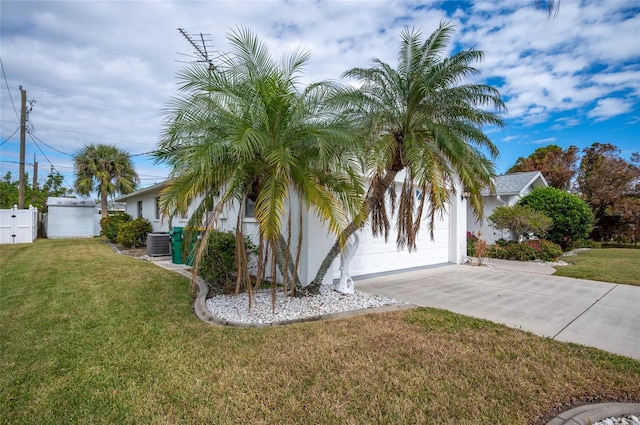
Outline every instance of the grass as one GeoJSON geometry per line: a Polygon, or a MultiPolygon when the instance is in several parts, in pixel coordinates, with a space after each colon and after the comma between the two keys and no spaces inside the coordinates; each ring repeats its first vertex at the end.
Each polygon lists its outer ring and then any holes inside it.
{"type": "Polygon", "coordinates": [[[563,260],[571,264],[571,266],[567,266],[557,267],[555,275],[584,279],[634,285],[640,286],[640,250],[627,248],[607,248],[605,249],[597,249],[579,252],[577,256],[571,257],[562,257],[563,260]]]}
{"type": "Polygon", "coordinates": [[[215,328],[198,321],[192,313],[188,279],[143,261],[116,255],[100,240],[40,240],[33,244],[1,246],[0,303],[1,332],[0,379],[0,424],[254,424],[469,423],[523,424],[542,423],[553,411],[582,400],[640,400],[640,361],[572,344],[566,344],[487,322],[433,309],[423,309],[262,329],[215,328]]]}

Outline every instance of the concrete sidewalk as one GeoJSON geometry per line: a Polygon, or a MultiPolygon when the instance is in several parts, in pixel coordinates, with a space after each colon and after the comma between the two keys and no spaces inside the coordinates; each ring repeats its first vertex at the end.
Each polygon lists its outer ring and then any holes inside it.
{"type": "Polygon", "coordinates": [[[470,316],[485,319],[561,341],[573,342],[640,359],[640,287],[552,276],[553,268],[541,264],[490,260],[488,268],[465,265],[448,265],[365,279],[356,281],[356,290],[379,294],[424,307],[435,307],[470,316]]]}

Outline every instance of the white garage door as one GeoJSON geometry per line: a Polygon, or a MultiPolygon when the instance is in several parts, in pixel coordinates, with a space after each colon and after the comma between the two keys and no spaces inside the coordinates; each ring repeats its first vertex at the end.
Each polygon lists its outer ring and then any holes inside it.
{"type": "MultiPolygon", "coordinates": [[[[396,246],[396,240],[395,221],[391,223],[391,231],[389,237],[389,242],[385,244],[384,237],[373,238],[370,227],[365,228],[358,232],[360,244],[350,264],[350,273],[352,277],[364,275],[437,264],[447,263],[449,258],[449,215],[445,214],[442,220],[436,221],[434,231],[434,240],[431,239],[427,221],[423,220],[416,244],[418,248],[410,253],[406,250],[399,251],[396,246]]],[[[339,279],[339,256],[334,265],[334,279],[339,279]]]]}

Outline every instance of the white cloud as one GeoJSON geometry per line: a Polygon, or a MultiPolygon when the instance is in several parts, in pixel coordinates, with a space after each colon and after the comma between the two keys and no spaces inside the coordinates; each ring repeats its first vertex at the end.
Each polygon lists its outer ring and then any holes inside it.
{"type": "Polygon", "coordinates": [[[618,115],[629,112],[632,108],[632,103],[628,100],[617,98],[607,98],[598,100],[594,108],[587,113],[588,117],[600,121],[605,120],[618,115]]]}
{"type": "MultiPolygon", "coordinates": [[[[458,27],[448,53],[460,47],[485,50],[485,61],[477,66],[480,71],[475,82],[497,77],[509,111],[507,118],[527,126],[545,122],[559,112],[572,114],[571,120],[553,122],[554,126],[572,127],[589,118],[599,120],[628,112],[637,105],[640,97],[640,14],[626,2],[590,2],[562,1],[559,17],[549,20],[545,13],[534,9],[534,0],[519,2],[477,1],[470,6],[463,2],[444,5],[454,14],[450,16],[436,3],[409,1],[160,1],[79,2],[75,1],[1,1],[2,58],[14,102],[19,102],[18,84],[24,85],[30,99],[38,99],[31,116],[38,138],[65,152],[72,152],[86,143],[99,142],[113,143],[135,154],[156,148],[162,128],[162,110],[176,91],[176,73],[194,50],[176,30],[179,26],[191,33],[206,33],[215,53],[229,49],[225,34],[240,24],[253,30],[267,45],[275,58],[299,48],[312,52],[302,83],[339,77],[345,71],[356,66],[368,67],[373,56],[395,65],[400,31],[406,26],[415,26],[428,36],[442,20],[449,19],[458,27]]],[[[3,139],[9,136],[18,125],[3,83],[0,127],[3,139]]],[[[158,167],[137,158],[137,164],[148,176],[158,167]]],[[[12,140],[2,147],[2,158],[12,158],[14,146],[12,140]]],[[[68,167],[68,161],[51,153],[52,162],[68,167]]],[[[512,135],[503,138],[505,143],[515,139],[512,135]]]]}
{"type": "Polygon", "coordinates": [[[538,145],[546,145],[555,143],[557,139],[554,137],[551,137],[547,138],[536,140],[529,142],[529,144],[538,145]]]}

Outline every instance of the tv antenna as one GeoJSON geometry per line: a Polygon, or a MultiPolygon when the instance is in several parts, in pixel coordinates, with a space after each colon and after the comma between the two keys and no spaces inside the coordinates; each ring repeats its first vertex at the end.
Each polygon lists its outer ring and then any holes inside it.
{"type": "Polygon", "coordinates": [[[209,55],[209,51],[212,50],[213,46],[211,36],[211,34],[206,34],[200,33],[196,35],[191,35],[186,32],[184,28],[178,28],[178,31],[184,36],[194,49],[194,53],[198,63],[207,63],[209,71],[213,71],[215,67],[213,60],[209,55]],[[195,41],[195,37],[199,38],[198,42],[195,41]]]}

